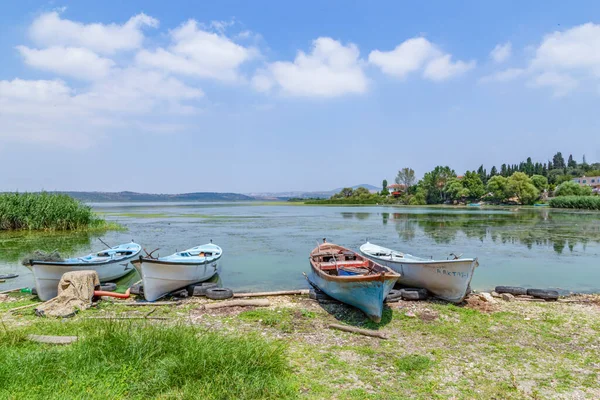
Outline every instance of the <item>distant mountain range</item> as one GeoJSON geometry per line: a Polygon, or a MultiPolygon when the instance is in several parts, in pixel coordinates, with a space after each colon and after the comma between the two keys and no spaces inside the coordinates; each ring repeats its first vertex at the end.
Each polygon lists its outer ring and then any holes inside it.
{"type": "MultiPolygon", "coordinates": [[[[265,200],[286,200],[290,198],[328,198],[342,190],[342,188],[327,191],[304,192],[300,191],[290,192],[278,192],[256,193],[241,194],[235,193],[201,192],[174,194],[162,194],[140,193],[128,191],[118,192],[104,192],[62,191],[54,193],[63,193],[85,202],[156,202],[195,201],[202,202],[225,201],[242,201],[265,200]]],[[[368,184],[352,185],[353,190],[359,187],[363,187],[371,191],[377,191],[381,188],[368,184]]]]}

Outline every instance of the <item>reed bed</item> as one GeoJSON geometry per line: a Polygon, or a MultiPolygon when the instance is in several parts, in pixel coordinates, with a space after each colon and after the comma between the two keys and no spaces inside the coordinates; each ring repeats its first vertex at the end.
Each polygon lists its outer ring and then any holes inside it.
{"type": "Polygon", "coordinates": [[[561,196],[550,199],[549,205],[554,208],[562,208],[581,209],[596,210],[600,210],[600,196],[561,196]]]}
{"type": "Polygon", "coordinates": [[[67,195],[44,193],[6,193],[0,194],[0,230],[75,230],[96,229],[108,227],[106,221],[95,214],[90,207],[67,195]]]}

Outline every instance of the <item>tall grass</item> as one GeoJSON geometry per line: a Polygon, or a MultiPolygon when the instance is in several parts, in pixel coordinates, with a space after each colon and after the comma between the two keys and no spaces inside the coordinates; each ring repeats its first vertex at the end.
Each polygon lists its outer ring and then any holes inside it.
{"type": "Polygon", "coordinates": [[[600,196],[559,196],[561,197],[556,197],[549,200],[549,204],[551,207],[558,208],[586,209],[593,210],[600,210],[600,196]]]}
{"type": "Polygon", "coordinates": [[[105,221],[94,214],[90,207],[67,195],[43,193],[6,193],[0,194],[0,230],[77,230],[101,228],[107,225],[105,221]]]}
{"type": "Polygon", "coordinates": [[[118,399],[177,398],[222,399],[295,398],[297,391],[295,379],[288,366],[283,345],[265,340],[256,336],[227,336],[212,332],[199,332],[191,326],[166,327],[147,324],[84,321],[70,324],[78,324],[80,341],[64,347],[37,344],[27,341],[23,330],[0,330],[0,398],[57,399],[118,399]]]}

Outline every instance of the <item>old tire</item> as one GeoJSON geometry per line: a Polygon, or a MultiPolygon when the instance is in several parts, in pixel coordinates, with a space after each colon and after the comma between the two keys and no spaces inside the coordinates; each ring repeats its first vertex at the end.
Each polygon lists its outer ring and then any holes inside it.
{"type": "Polygon", "coordinates": [[[37,296],[37,289],[36,287],[32,287],[31,290],[31,294],[35,296],[37,296]]]}
{"type": "Polygon", "coordinates": [[[141,284],[135,284],[130,287],[130,293],[135,295],[142,296],[143,294],[143,285],[141,284]]]}
{"type": "Polygon", "coordinates": [[[170,293],[169,295],[172,297],[181,298],[186,298],[188,297],[188,293],[187,289],[181,289],[170,293]]]}
{"type": "Polygon", "coordinates": [[[104,283],[100,285],[100,290],[103,291],[113,292],[116,290],[117,286],[115,283],[104,283]]]}
{"type": "Polygon", "coordinates": [[[504,293],[508,293],[516,296],[521,295],[527,295],[528,290],[526,288],[510,286],[498,286],[495,288],[495,292],[500,294],[504,293]]]}
{"type": "Polygon", "coordinates": [[[233,297],[233,292],[231,289],[225,288],[219,288],[213,287],[215,288],[208,288],[206,291],[206,297],[213,300],[221,300],[228,299],[232,297],[233,297]]]}
{"type": "Polygon", "coordinates": [[[405,300],[424,300],[428,298],[428,293],[426,289],[410,288],[405,288],[407,289],[402,289],[400,290],[402,299],[405,300]]]}
{"type": "Polygon", "coordinates": [[[527,289],[527,295],[546,300],[556,300],[560,297],[558,291],[554,290],[536,289],[527,289]]]}
{"type": "Polygon", "coordinates": [[[214,288],[218,286],[217,283],[211,282],[203,282],[201,283],[193,284],[188,286],[187,289],[189,297],[190,296],[206,296],[206,291],[211,288],[214,288]]]}
{"type": "Polygon", "coordinates": [[[18,277],[20,275],[14,274],[0,274],[0,279],[4,280],[9,279],[13,279],[18,277]]]}
{"type": "Polygon", "coordinates": [[[387,302],[390,302],[394,300],[398,300],[401,299],[402,295],[402,291],[400,290],[392,289],[387,296],[386,299],[387,302]]]}
{"type": "Polygon", "coordinates": [[[333,298],[332,298],[323,292],[319,290],[315,290],[311,289],[310,291],[309,289],[309,298],[313,300],[320,301],[324,301],[333,300],[333,298]]]}

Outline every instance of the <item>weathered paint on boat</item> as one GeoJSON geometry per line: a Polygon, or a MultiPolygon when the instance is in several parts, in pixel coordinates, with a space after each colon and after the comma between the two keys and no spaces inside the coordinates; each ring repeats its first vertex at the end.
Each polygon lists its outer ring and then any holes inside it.
{"type": "MultiPolygon", "coordinates": [[[[383,311],[383,303],[399,276],[389,268],[378,264],[358,254],[340,246],[329,243],[324,243],[311,252],[310,262],[312,273],[312,282],[329,296],[359,309],[375,322],[380,322],[383,311]],[[372,263],[372,267],[379,272],[367,275],[363,274],[349,275],[332,275],[328,274],[320,268],[320,263],[315,260],[315,255],[330,251],[339,251],[352,252],[358,260],[363,260],[368,263],[372,263]]],[[[343,261],[338,263],[342,265],[343,261]]]]}
{"type": "Polygon", "coordinates": [[[479,264],[476,258],[470,258],[451,260],[429,260],[417,257],[372,244],[366,243],[360,247],[360,251],[368,257],[391,268],[402,276],[398,280],[399,284],[409,287],[424,288],[431,292],[434,296],[453,303],[458,303],[462,302],[470,290],[470,285],[475,269],[479,264]]]}
{"type": "Polygon", "coordinates": [[[169,293],[195,283],[203,282],[213,277],[217,271],[217,260],[221,258],[222,254],[222,249],[213,243],[195,247],[169,256],[156,259],[145,257],[140,257],[132,262],[142,277],[144,298],[148,301],[154,301],[164,296],[169,293]]]}
{"type": "Polygon", "coordinates": [[[95,253],[82,257],[67,259],[63,261],[49,261],[31,260],[27,266],[33,271],[35,285],[39,299],[43,301],[49,300],[57,296],[58,290],[58,285],[63,274],[67,272],[90,270],[96,271],[101,282],[109,282],[120,278],[133,270],[131,260],[138,256],[141,250],[141,245],[134,243],[126,243],[95,253]]]}

